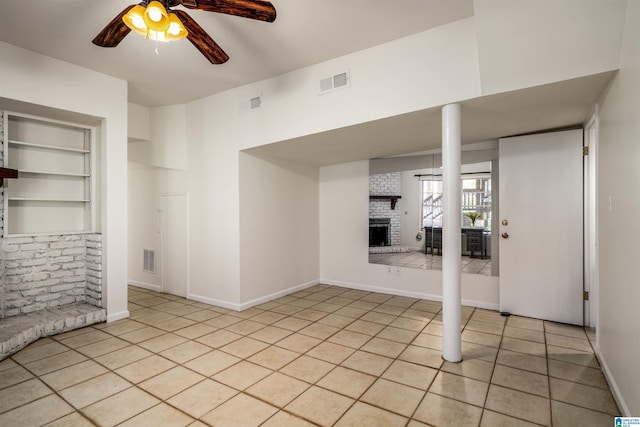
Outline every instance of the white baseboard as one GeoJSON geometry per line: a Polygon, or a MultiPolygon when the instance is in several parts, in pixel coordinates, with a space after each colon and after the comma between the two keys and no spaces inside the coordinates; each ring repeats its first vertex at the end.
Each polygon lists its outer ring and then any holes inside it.
{"type": "Polygon", "coordinates": [[[335,286],[345,287],[345,288],[368,291],[407,297],[431,300],[432,301],[441,301],[442,297],[439,295],[435,295],[410,291],[406,291],[389,288],[385,288],[362,284],[349,282],[340,281],[329,279],[321,279],[319,283],[335,286]]]}
{"type": "MultiPolygon", "coordinates": [[[[421,299],[440,302],[443,300],[441,295],[379,287],[369,285],[340,281],[329,279],[319,279],[300,284],[242,303],[232,302],[208,297],[191,293],[187,294],[188,299],[236,311],[242,311],[255,306],[281,297],[313,286],[320,283],[325,284],[353,289],[421,299]]],[[[492,310],[499,310],[498,304],[481,301],[462,299],[463,305],[492,310]]],[[[138,286],[135,281],[130,281],[130,283],[138,286]]]]}
{"type": "Polygon", "coordinates": [[[240,304],[208,297],[190,293],[187,295],[187,299],[207,304],[228,309],[236,311],[240,311],[240,304]]]}
{"type": "Polygon", "coordinates": [[[128,280],[128,284],[145,289],[154,291],[158,292],[162,292],[161,286],[145,282],[138,281],[134,280],[128,280]]]}
{"type": "Polygon", "coordinates": [[[240,311],[281,297],[301,290],[306,289],[320,283],[319,279],[297,285],[256,299],[240,304],[240,311]]]}
{"type": "Polygon", "coordinates": [[[129,318],[130,314],[128,310],[124,310],[116,313],[108,313],[107,316],[107,323],[115,322],[115,321],[127,318],[129,318]]]}
{"type": "Polygon", "coordinates": [[[275,292],[244,303],[236,303],[203,296],[190,293],[186,298],[196,301],[229,309],[236,311],[242,311],[252,307],[278,298],[315,285],[319,283],[318,279],[312,281],[290,287],[286,289],[275,292]]]}
{"type": "MultiPolygon", "coordinates": [[[[385,288],[362,284],[349,282],[338,281],[330,279],[321,279],[318,283],[344,287],[352,289],[361,290],[408,297],[440,302],[442,301],[442,295],[431,294],[412,291],[407,291],[390,288],[385,288]]],[[[499,304],[473,300],[462,299],[462,304],[468,306],[491,310],[499,311],[499,304]]]]}
{"type": "Polygon", "coordinates": [[[622,413],[620,415],[627,417],[635,416],[631,414],[628,406],[625,401],[619,388],[611,372],[605,359],[600,352],[598,347],[596,347],[596,352],[597,356],[602,368],[602,370],[612,392],[614,398],[618,406],[622,413]]]}
{"type": "Polygon", "coordinates": [[[497,311],[501,311],[499,309],[499,304],[495,303],[491,303],[482,301],[471,300],[462,298],[462,305],[474,307],[482,309],[497,311]]]}
{"type": "MultiPolygon", "coordinates": [[[[386,294],[397,295],[403,297],[416,298],[434,301],[442,302],[442,295],[428,294],[423,292],[405,291],[399,289],[387,288],[381,288],[377,286],[365,285],[360,283],[342,282],[338,280],[322,279],[321,278],[320,283],[325,283],[328,285],[341,286],[345,288],[354,289],[371,292],[378,292],[382,294],[386,294]]],[[[462,298],[462,305],[467,305],[467,306],[499,311],[500,305],[498,304],[482,301],[471,300],[462,298]]]]}

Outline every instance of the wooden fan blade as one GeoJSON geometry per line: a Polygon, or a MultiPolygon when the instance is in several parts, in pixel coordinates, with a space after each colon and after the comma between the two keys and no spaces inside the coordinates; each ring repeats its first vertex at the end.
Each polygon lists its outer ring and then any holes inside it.
{"type": "Polygon", "coordinates": [[[135,6],[135,4],[127,7],[117,16],[93,39],[92,43],[101,47],[115,47],[128,35],[131,30],[124,23],[122,19],[127,12],[135,6]]]}
{"type": "Polygon", "coordinates": [[[273,22],[276,18],[276,10],[271,2],[263,0],[180,0],[182,5],[187,8],[191,9],[222,13],[237,16],[263,21],[268,22],[273,22]]]}
{"type": "Polygon", "coordinates": [[[173,10],[185,27],[188,33],[187,37],[192,44],[213,64],[221,64],[228,61],[229,57],[215,41],[185,12],[181,10],[173,10]]]}

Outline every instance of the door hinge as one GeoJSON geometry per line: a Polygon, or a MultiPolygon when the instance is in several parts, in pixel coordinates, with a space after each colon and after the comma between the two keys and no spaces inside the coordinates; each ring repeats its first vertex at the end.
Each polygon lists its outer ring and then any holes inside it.
{"type": "Polygon", "coordinates": [[[584,146],[582,152],[583,150],[583,156],[585,156],[589,155],[589,148],[588,146],[584,146]]]}
{"type": "Polygon", "coordinates": [[[584,301],[588,301],[589,299],[589,293],[588,291],[584,291],[583,294],[583,299],[584,301]]]}

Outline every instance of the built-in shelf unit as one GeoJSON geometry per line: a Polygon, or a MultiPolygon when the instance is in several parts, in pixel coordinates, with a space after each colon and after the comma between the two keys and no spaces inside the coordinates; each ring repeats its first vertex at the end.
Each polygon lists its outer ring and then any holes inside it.
{"type": "Polygon", "coordinates": [[[16,235],[86,233],[94,230],[95,202],[94,198],[95,180],[92,174],[95,163],[95,129],[84,125],[47,119],[23,114],[4,112],[4,167],[19,170],[19,179],[4,181],[4,235],[16,235]]]}

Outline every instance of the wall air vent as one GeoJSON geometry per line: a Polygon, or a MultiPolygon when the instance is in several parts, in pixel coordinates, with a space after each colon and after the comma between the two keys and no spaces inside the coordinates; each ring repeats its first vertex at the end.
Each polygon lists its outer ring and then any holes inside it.
{"type": "Polygon", "coordinates": [[[249,112],[260,111],[263,107],[263,100],[262,95],[257,95],[251,96],[241,99],[239,103],[239,113],[245,113],[249,112]]]}
{"type": "Polygon", "coordinates": [[[143,271],[151,273],[155,273],[156,271],[155,256],[155,250],[145,249],[143,251],[143,271]]]}
{"type": "Polygon", "coordinates": [[[350,85],[350,76],[348,71],[344,72],[320,79],[319,84],[319,94],[323,94],[327,93],[332,92],[339,89],[348,88],[350,85]]]}
{"type": "Polygon", "coordinates": [[[259,97],[254,97],[250,99],[250,109],[253,110],[260,108],[262,103],[261,97],[257,96],[259,97]]]}

